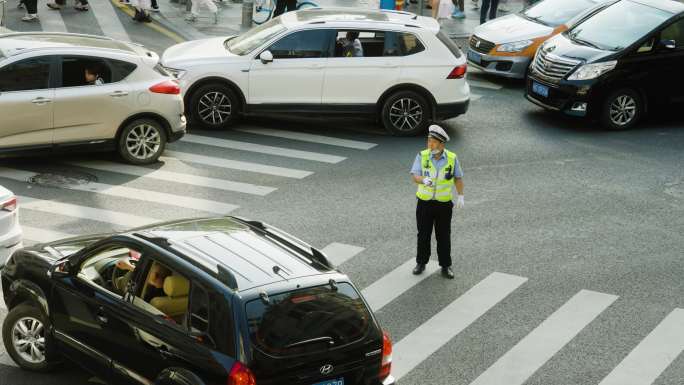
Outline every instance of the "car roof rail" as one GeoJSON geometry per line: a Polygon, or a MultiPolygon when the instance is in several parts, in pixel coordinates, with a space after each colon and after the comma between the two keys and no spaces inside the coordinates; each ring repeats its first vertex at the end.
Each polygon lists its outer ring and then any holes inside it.
{"type": "Polygon", "coordinates": [[[163,237],[155,236],[149,233],[143,232],[137,232],[132,234],[147,241],[163,248],[168,248],[166,247],[172,246],[171,245],[168,239],[163,237]]]}
{"type": "Polygon", "coordinates": [[[41,32],[36,31],[32,32],[14,32],[0,35],[0,38],[11,38],[21,36],[28,36],[51,35],[65,36],[76,37],[90,38],[92,39],[113,41],[114,39],[110,37],[98,35],[88,34],[83,34],[63,32],[41,32]]]}
{"type": "Polygon", "coordinates": [[[221,282],[236,292],[238,289],[237,280],[233,272],[228,269],[219,263],[217,266],[218,272],[218,278],[220,282],[221,282]]]}

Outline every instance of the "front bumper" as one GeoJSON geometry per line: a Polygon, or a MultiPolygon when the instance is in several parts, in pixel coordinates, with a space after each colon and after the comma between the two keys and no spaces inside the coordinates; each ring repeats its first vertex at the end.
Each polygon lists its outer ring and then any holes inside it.
{"type": "Polygon", "coordinates": [[[20,226],[16,225],[12,230],[1,238],[0,239],[0,267],[4,266],[6,261],[12,253],[23,246],[22,243],[23,232],[20,226]]]}
{"type": "Polygon", "coordinates": [[[587,117],[596,113],[600,110],[601,98],[595,91],[590,82],[570,82],[564,80],[556,84],[536,78],[534,75],[530,75],[526,83],[525,96],[529,101],[548,110],[560,112],[567,115],[581,117],[587,117]],[[533,83],[548,87],[548,96],[541,95],[533,90],[533,83]]]}
{"type": "Polygon", "coordinates": [[[508,78],[519,79],[524,79],[525,77],[532,58],[525,56],[499,56],[479,53],[468,47],[468,64],[486,73],[508,78]],[[475,59],[479,57],[479,61],[475,59]]]}
{"type": "Polygon", "coordinates": [[[469,107],[470,100],[468,99],[463,102],[447,103],[441,104],[437,104],[435,111],[435,120],[444,120],[459,116],[466,113],[469,107]]]}

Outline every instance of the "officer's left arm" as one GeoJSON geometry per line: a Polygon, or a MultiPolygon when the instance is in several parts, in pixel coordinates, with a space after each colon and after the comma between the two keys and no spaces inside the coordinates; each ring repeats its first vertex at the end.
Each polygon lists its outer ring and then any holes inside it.
{"type": "Polygon", "coordinates": [[[458,195],[464,195],[464,185],[463,181],[461,177],[455,177],[455,184],[458,195]]]}
{"type": "Polygon", "coordinates": [[[464,184],[462,179],[463,177],[463,172],[460,163],[458,159],[455,160],[454,184],[455,184],[458,195],[464,195],[464,184]]]}

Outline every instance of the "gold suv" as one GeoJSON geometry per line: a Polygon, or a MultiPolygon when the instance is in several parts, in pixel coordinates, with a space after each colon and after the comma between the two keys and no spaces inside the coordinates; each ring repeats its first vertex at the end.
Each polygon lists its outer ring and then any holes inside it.
{"type": "Polygon", "coordinates": [[[0,156],[62,151],[72,152],[78,150],[116,150],[126,162],[137,164],[154,163],[162,153],[167,143],[180,139],[185,134],[186,122],[180,87],[158,63],[159,56],[139,45],[96,36],[52,33],[19,33],[0,35],[0,156]]]}

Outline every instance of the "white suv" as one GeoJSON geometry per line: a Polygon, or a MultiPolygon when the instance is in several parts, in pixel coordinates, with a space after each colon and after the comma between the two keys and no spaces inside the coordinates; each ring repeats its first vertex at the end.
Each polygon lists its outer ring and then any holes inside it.
{"type": "Polygon", "coordinates": [[[186,124],[183,101],[180,88],[176,81],[158,65],[158,56],[136,44],[120,42],[109,38],[85,35],[53,33],[18,33],[0,35],[0,156],[44,152],[87,150],[116,150],[128,163],[143,164],[155,162],[164,150],[166,143],[179,139],[185,132],[186,124]]]}
{"type": "Polygon", "coordinates": [[[183,89],[186,108],[191,122],[209,128],[224,128],[230,126],[240,115],[278,113],[310,115],[315,114],[345,114],[349,116],[368,116],[381,120],[385,127],[396,135],[413,135],[424,131],[430,121],[451,118],[466,112],[469,104],[469,87],[465,79],[466,61],[460,50],[440,29],[439,24],[433,19],[404,12],[359,10],[348,8],[317,8],[287,13],[239,36],[192,41],[169,47],[162,56],[161,64],[179,80],[183,89]]]}

